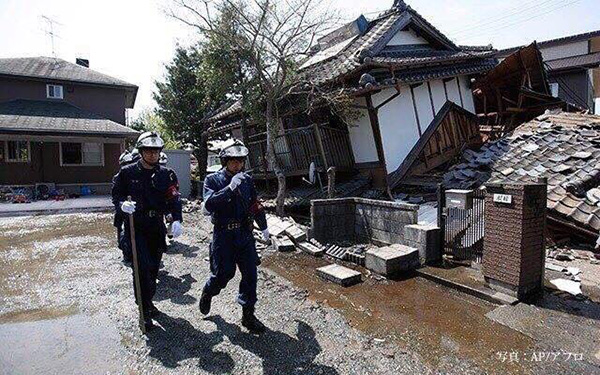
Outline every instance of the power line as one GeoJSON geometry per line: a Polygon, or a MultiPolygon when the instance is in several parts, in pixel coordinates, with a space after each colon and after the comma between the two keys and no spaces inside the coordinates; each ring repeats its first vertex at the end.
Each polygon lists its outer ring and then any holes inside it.
{"type": "Polygon", "coordinates": [[[548,9],[544,12],[537,14],[531,16],[523,19],[519,19],[513,22],[505,23],[498,25],[489,29],[479,30],[475,32],[469,33],[467,35],[463,35],[462,38],[466,38],[478,35],[482,35],[491,36],[496,35],[497,32],[506,28],[520,24],[545,15],[551,13],[555,11],[574,4],[582,0],[575,0],[570,2],[554,8],[548,9]]]}
{"type": "MultiPolygon", "coordinates": [[[[508,13],[504,12],[502,16],[491,20],[483,21],[476,23],[466,27],[455,29],[451,31],[454,34],[460,34],[476,29],[484,28],[503,20],[514,16],[535,8],[540,8],[549,3],[556,1],[556,0],[546,0],[541,2],[537,1],[534,1],[523,4],[517,9],[513,11],[509,11],[508,13]]],[[[557,3],[551,5],[554,6],[559,4],[557,3]]],[[[563,0],[558,0],[560,2],[563,0]]]]}

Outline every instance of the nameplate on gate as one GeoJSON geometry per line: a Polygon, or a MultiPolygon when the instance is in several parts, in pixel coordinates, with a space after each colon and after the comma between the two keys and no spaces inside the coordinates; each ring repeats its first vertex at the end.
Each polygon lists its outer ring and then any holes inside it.
{"type": "Polygon", "coordinates": [[[512,202],[512,196],[507,194],[494,194],[493,199],[494,202],[509,204],[513,203],[512,202]]]}

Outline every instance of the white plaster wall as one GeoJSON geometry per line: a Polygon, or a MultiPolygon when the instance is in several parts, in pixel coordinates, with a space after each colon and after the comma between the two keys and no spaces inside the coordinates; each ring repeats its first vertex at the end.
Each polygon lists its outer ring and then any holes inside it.
{"type": "MultiPolygon", "coordinates": [[[[388,173],[397,169],[419,138],[409,86],[402,86],[400,95],[379,110],[379,122],[382,135],[383,145],[387,168],[388,173]]],[[[397,91],[394,89],[387,89],[373,96],[374,105],[376,105],[384,101],[397,91]]]]}
{"type": "Polygon", "coordinates": [[[588,43],[587,39],[583,41],[577,42],[556,46],[544,48],[539,49],[541,50],[542,56],[545,61],[580,55],[587,54],[589,49],[588,43]]]}
{"type": "Polygon", "coordinates": [[[453,80],[445,82],[448,99],[449,100],[460,106],[462,106],[460,95],[458,89],[457,81],[458,80],[454,79],[453,80]]]}
{"type": "Polygon", "coordinates": [[[460,76],[459,79],[460,88],[462,93],[463,101],[464,103],[463,108],[473,113],[475,113],[473,94],[469,86],[469,79],[465,76],[460,76]]]}
{"type": "Polygon", "coordinates": [[[434,105],[435,112],[437,113],[445,103],[447,100],[444,88],[443,81],[441,80],[429,81],[429,83],[431,88],[434,105]]]}
{"type": "Polygon", "coordinates": [[[410,29],[406,31],[400,31],[396,33],[388,43],[387,45],[397,45],[418,44],[429,44],[426,40],[416,35],[416,33],[410,29]]]}
{"type": "Polygon", "coordinates": [[[417,87],[413,88],[413,93],[415,102],[417,109],[418,116],[421,132],[424,132],[433,119],[434,115],[428,89],[426,82],[417,87]]]}
{"type": "MultiPolygon", "coordinates": [[[[367,110],[360,109],[361,116],[348,127],[352,149],[356,163],[374,162],[378,161],[378,157],[372,130],[367,110]]],[[[357,98],[356,103],[358,105],[366,106],[365,98],[357,98]]]]}

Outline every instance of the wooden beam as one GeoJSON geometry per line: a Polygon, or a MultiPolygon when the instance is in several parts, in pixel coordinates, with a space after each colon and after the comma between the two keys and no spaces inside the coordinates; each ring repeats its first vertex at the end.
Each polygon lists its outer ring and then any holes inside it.
{"type": "Polygon", "coordinates": [[[378,111],[373,105],[372,97],[369,93],[365,98],[367,103],[368,111],[374,139],[378,156],[379,161],[383,166],[386,176],[387,174],[387,168],[383,146],[382,138],[380,128],[378,117],[378,111]]]}
{"type": "Polygon", "coordinates": [[[378,110],[400,95],[400,94],[399,90],[398,92],[392,95],[383,102],[378,105],[375,109],[378,110]]]}
{"type": "Polygon", "coordinates": [[[410,89],[413,106],[415,116],[417,124],[418,132],[420,137],[422,136],[422,132],[420,124],[416,102],[414,93],[413,86],[410,86],[410,89]]]}

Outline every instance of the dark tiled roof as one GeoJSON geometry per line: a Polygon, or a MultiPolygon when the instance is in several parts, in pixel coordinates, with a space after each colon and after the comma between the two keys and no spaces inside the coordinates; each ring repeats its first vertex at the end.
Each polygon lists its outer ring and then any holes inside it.
{"type": "Polygon", "coordinates": [[[301,77],[315,84],[324,84],[367,68],[384,64],[398,69],[409,68],[426,64],[434,64],[438,65],[479,60],[494,57],[490,47],[458,47],[437,29],[410,7],[401,6],[387,11],[371,22],[368,29],[364,35],[358,37],[339,53],[326,60],[307,67],[301,71],[301,77]],[[387,44],[397,32],[410,25],[432,38],[440,45],[444,47],[442,50],[424,46],[420,47],[415,45],[388,47],[387,44]]]}
{"type": "MultiPolygon", "coordinates": [[[[588,32],[559,38],[543,41],[537,43],[540,48],[549,47],[562,44],[567,43],[575,42],[592,38],[600,36],[600,30],[597,30],[588,32]]],[[[498,57],[503,57],[509,55],[515,51],[522,46],[513,47],[504,49],[498,51],[498,57]]]]}
{"type": "Polygon", "coordinates": [[[205,120],[207,122],[214,122],[223,119],[232,115],[237,114],[242,112],[242,107],[241,100],[237,100],[230,102],[226,103],[216,110],[214,114],[205,120]]]}
{"type": "Polygon", "coordinates": [[[20,133],[53,134],[101,135],[134,137],[138,134],[135,130],[81,109],[64,102],[20,100],[0,103],[0,133],[20,133]]]}
{"type": "Polygon", "coordinates": [[[581,67],[596,67],[600,66],[600,52],[570,57],[548,61],[545,62],[550,70],[560,70],[581,67]]]}
{"type": "Polygon", "coordinates": [[[548,196],[547,205],[550,215],[563,219],[583,228],[596,233],[600,230],[600,154],[600,116],[561,112],[556,114],[543,115],[520,126],[506,138],[487,143],[477,151],[466,150],[460,163],[449,170],[444,176],[444,182],[447,187],[467,189],[476,187],[488,181],[525,182],[534,180],[540,177],[548,177],[548,196]]]}
{"type": "Polygon", "coordinates": [[[115,86],[125,87],[137,90],[137,86],[116,78],[97,72],[93,70],[58,58],[46,57],[32,57],[30,58],[0,58],[0,75],[4,75],[35,78],[50,79],[115,86]]]}

